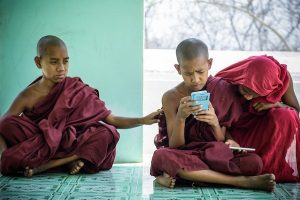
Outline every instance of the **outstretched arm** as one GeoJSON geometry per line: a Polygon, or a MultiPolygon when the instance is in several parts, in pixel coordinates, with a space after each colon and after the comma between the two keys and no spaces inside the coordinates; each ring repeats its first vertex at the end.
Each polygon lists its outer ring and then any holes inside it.
{"type": "Polygon", "coordinates": [[[160,114],[161,110],[157,110],[157,111],[151,113],[143,117],[139,118],[135,118],[116,116],[111,114],[105,118],[104,122],[111,125],[116,126],[114,127],[124,129],[128,128],[131,128],[143,125],[150,125],[158,122],[158,115],[160,114]]]}

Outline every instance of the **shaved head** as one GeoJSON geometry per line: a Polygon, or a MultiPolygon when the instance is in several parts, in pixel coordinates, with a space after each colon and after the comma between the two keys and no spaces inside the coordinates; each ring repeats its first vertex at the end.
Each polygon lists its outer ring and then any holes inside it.
{"type": "Polygon", "coordinates": [[[176,49],[176,55],[178,63],[179,63],[184,60],[191,60],[200,57],[206,59],[208,59],[209,55],[208,54],[208,48],[205,43],[198,39],[193,38],[189,38],[189,39],[184,40],[180,43],[179,44],[176,49]]]}
{"type": "Polygon", "coordinates": [[[37,48],[37,56],[40,56],[38,57],[45,55],[49,46],[58,46],[66,48],[66,46],[64,42],[59,38],[55,36],[49,35],[43,37],[38,41],[37,48]]]}

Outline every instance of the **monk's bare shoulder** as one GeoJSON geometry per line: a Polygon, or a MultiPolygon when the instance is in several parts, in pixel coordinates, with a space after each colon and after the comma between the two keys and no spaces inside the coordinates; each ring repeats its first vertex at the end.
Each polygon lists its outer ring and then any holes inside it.
{"type": "Polygon", "coordinates": [[[26,111],[30,111],[36,103],[37,103],[50,92],[48,91],[42,92],[37,82],[27,87],[22,91],[20,93],[15,99],[11,105],[9,109],[5,115],[14,115],[18,116],[19,115],[23,112],[26,111]]]}
{"type": "Polygon", "coordinates": [[[28,103],[29,95],[27,88],[24,89],[24,90],[19,93],[12,103],[8,110],[5,114],[6,115],[13,115],[17,116],[21,114],[26,108],[28,103]]]}
{"type": "Polygon", "coordinates": [[[177,108],[181,99],[182,98],[186,95],[181,92],[182,84],[180,84],[175,87],[171,89],[164,93],[163,97],[162,98],[163,107],[165,107],[167,105],[171,105],[173,107],[177,108]]]}

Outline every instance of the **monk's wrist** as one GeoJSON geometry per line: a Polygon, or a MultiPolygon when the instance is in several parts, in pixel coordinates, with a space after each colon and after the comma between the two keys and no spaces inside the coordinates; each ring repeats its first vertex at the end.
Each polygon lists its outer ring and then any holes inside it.
{"type": "Polygon", "coordinates": [[[280,108],[285,107],[285,104],[282,102],[276,102],[275,105],[275,107],[280,108]]]}
{"type": "Polygon", "coordinates": [[[175,119],[177,123],[185,123],[186,120],[187,119],[180,116],[177,114],[175,119]]]}
{"type": "Polygon", "coordinates": [[[142,125],[146,124],[146,122],[145,117],[140,117],[142,118],[137,118],[137,125],[142,125]]]}
{"type": "Polygon", "coordinates": [[[211,125],[212,128],[216,139],[218,140],[216,141],[220,141],[224,142],[225,140],[225,133],[224,135],[219,124],[216,125],[211,125]]]}

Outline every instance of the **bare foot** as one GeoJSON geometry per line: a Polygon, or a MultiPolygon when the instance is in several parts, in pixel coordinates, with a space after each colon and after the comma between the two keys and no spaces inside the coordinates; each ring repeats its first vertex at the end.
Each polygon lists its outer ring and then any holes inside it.
{"type": "Polygon", "coordinates": [[[161,185],[165,187],[174,188],[176,179],[172,177],[168,174],[167,173],[163,173],[163,175],[156,177],[156,181],[161,185]]]}
{"type": "Polygon", "coordinates": [[[246,179],[244,183],[242,185],[243,187],[253,189],[257,189],[264,190],[270,192],[274,191],[276,184],[275,179],[275,175],[273,174],[263,174],[265,175],[254,176],[246,177],[246,179]]]}
{"type": "Polygon", "coordinates": [[[24,176],[27,177],[32,177],[34,173],[33,169],[32,169],[27,166],[24,171],[24,176]]]}
{"type": "Polygon", "coordinates": [[[47,169],[43,164],[42,166],[35,168],[30,168],[27,166],[24,171],[24,176],[27,177],[31,177],[35,174],[38,174],[47,170],[47,169]]]}
{"type": "Polygon", "coordinates": [[[69,172],[71,175],[78,174],[83,166],[84,166],[84,162],[81,161],[81,160],[77,160],[72,162],[69,164],[70,171],[69,172]]]}

